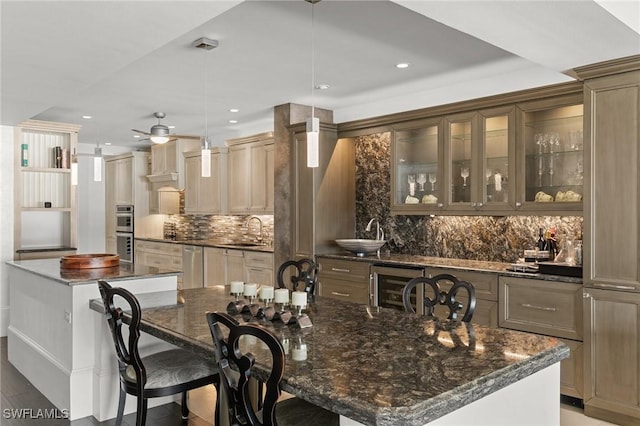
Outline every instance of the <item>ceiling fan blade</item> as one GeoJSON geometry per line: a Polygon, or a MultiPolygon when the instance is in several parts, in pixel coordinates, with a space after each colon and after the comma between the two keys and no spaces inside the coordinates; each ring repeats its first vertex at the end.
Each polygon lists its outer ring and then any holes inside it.
{"type": "Polygon", "coordinates": [[[185,139],[189,139],[200,140],[201,138],[201,136],[188,135],[170,134],[169,136],[173,138],[185,139]]]}
{"type": "Polygon", "coordinates": [[[132,131],[142,134],[149,136],[150,134],[150,133],[143,131],[142,131],[135,129],[131,129],[132,131]]]}

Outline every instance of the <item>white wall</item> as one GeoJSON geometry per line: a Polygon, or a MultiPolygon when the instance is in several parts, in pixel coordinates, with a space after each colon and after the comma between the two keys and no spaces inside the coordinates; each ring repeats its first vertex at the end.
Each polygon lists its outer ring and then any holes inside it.
{"type": "Polygon", "coordinates": [[[14,205],[13,201],[14,179],[14,152],[13,127],[5,126],[0,126],[0,336],[6,336],[9,319],[9,299],[8,268],[5,263],[7,260],[13,260],[14,228],[14,205]]]}

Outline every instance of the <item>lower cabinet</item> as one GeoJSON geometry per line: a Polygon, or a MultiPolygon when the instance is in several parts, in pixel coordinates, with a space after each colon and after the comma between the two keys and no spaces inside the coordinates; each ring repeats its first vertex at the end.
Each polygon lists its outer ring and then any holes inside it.
{"type": "MultiPolygon", "coordinates": [[[[460,280],[469,282],[473,285],[476,293],[476,306],[471,323],[476,324],[498,327],[498,276],[494,273],[487,273],[444,268],[426,268],[426,276],[431,277],[441,274],[450,274],[456,277],[460,280]]],[[[436,310],[436,315],[440,317],[446,317],[448,314],[448,308],[440,305],[436,310]]],[[[452,284],[442,283],[442,291],[448,291],[452,284]]],[[[464,292],[460,292],[461,300],[464,304],[464,292]]]]}
{"type": "Polygon", "coordinates": [[[340,259],[329,259],[318,256],[317,261],[319,268],[317,293],[321,296],[363,304],[369,304],[370,298],[370,264],[366,262],[344,260],[340,259]]]}
{"type": "Polygon", "coordinates": [[[621,425],[640,425],[640,294],[631,292],[585,288],[584,293],[585,331],[585,384],[584,409],[586,415],[599,418],[621,425]]]}
{"type": "MultiPolygon", "coordinates": [[[[143,240],[136,239],[134,244],[135,248],[135,263],[150,266],[164,268],[168,267],[183,270],[182,244],[143,240]]],[[[182,288],[182,275],[178,275],[178,287],[182,288]]]]}
{"type": "Polygon", "coordinates": [[[204,247],[204,266],[205,286],[225,285],[232,281],[256,282],[260,285],[274,285],[273,258],[273,253],[231,249],[212,247],[204,247]]]}
{"type": "Polygon", "coordinates": [[[582,284],[500,276],[499,281],[499,289],[501,296],[499,311],[499,326],[506,328],[546,335],[561,338],[569,347],[571,351],[570,358],[561,361],[561,394],[583,399],[583,331],[582,284]]]}

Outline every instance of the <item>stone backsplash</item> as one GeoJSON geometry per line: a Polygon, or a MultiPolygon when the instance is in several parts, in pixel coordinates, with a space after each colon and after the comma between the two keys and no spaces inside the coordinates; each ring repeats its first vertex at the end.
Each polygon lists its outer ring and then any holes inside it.
{"type": "MultiPolygon", "coordinates": [[[[201,240],[203,239],[215,241],[221,244],[236,242],[256,242],[259,234],[259,224],[257,220],[246,221],[252,216],[193,215],[179,214],[181,215],[170,215],[168,221],[175,224],[176,240],[201,240]]],[[[271,244],[273,240],[273,215],[259,215],[258,217],[262,222],[262,234],[263,242],[267,244],[271,244]]]]}
{"type": "Polygon", "coordinates": [[[582,233],[582,216],[437,216],[391,215],[390,210],[391,154],[391,134],[386,132],[355,138],[356,148],[356,238],[375,238],[375,231],[366,232],[365,228],[370,218],[377,218],[384,230],[390,252],[395,253],[502,262],[513,262],[522,256],[524,249],[533,248],[538,238],[538,228],[548,229],[555,225],[559,240],[568,235],[573,237],[582,233]]]}

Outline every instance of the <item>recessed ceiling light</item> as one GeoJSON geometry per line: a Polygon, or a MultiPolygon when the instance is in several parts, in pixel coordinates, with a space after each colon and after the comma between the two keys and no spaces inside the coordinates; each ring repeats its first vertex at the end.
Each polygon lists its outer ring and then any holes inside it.
{"type": "Polygon", "coordinates": [[[396,68],[403,69],[407,68],[411,65],[408,63],[398,63],[394,66],[396,66],[396,68]]]}
{"type": "Polygon", "coordinates": [[[229,108],[229,112],[235,113],[239,112],[239,109],[235,108],[231,108],[230,110],[229,108]]]}
{"type": "Polygon", "coordinates": [[[106,147],[107,146],[111,146],[113,144],[109,142],[105,142],[106,147]]]}
{"type": "Polygon", "coordinates": [[[168,128],[171,129],[175,129],[175,125],[168,125],[168,128]]]}
{"type": "Polygon", "coordinates": [[[325,90],[330,88],[330,85],[328,84],[319,84],[315,86],[315,89],[321,90],[325,90]]]}
{"type": "Polygon", "coordinates": [[[138,134],[132,136],[135,138],[140,138],[140,135],[136,135],[138,134]]]}
{"type": "Polygon", "coordinates": [[[235,120],[229,120],[229,123],[234,124],[235,124],[239,121],[235,120]]]}
{"type": "Polygon", "coordinates": [[[93,117],[89,115],[83,115],[82,118],[85,119],[90,119],[93,117]]]}

